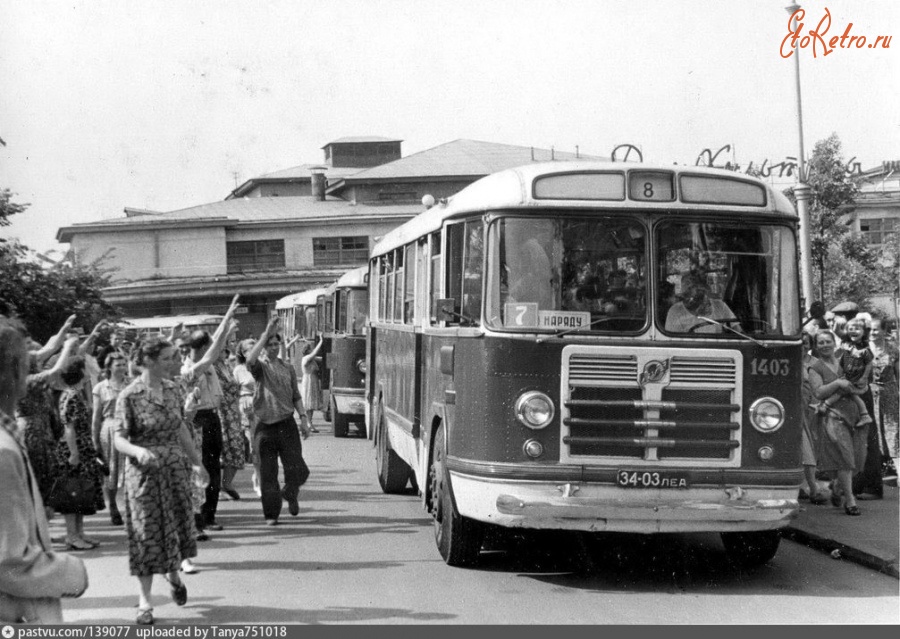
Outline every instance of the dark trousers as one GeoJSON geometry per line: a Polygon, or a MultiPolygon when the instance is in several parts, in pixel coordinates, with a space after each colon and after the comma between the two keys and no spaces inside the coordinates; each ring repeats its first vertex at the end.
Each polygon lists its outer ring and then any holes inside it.
{"type": "Polygon", "coordinates": [[[220,459],[223,445],[221,424],[217,412],[213,410],[198,410],[194,419],[194,424],[202,430],[201,454],[204,467],[209,474],[210,480],[209,484],[205,490],[205,500],[201,508],[201,519],[204,525],[214,523],[218,504],[222,478],[220,459]]]}
{"type": "MultiPolygon", "coordinates": [[[[867,449],[866,460],[863,468],[853,478],[853,490],[854,494],[867,493],[879,496],[883,496],[882,459],[881,449],[879,444],[880,429],[874,422],[868,426],[867,449]]],[[[870,390],[861,396],[871,417],[875,418],[873,397],[870,390]]]]}
{"type": "Polygon", "coordinates": [[[259,474],[263,514],[266,519],[277,519],[281,511],[283,498],[292,499],[296,498],[300,487],[307,481],[310,471],[302,456],[302,445],[298,427],[293,416],[272,424],[257,424],[254,443],[259,459],[259,474]],[[278,478],[278,467],[279,457],[284,470],[284,488],[280,490],[278,478]]]}

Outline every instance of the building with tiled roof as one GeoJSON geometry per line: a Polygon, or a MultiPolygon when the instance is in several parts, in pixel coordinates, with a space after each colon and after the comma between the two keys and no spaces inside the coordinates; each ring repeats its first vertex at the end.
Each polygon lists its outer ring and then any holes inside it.
{"type": "Polygon", "coordinates": [[[112,270],[112,285],[103,291],[107,300],[121,307],[129,318],[223,312],[235,293],[242,294],[241,337],[260,333],[276,300],[289,294],[330,284],[345,271],[365,263],[371,247],[378,238],[423,210],[421,199],[427,193],[438,199],[448,197],[479,178],[502,169],[546,160],[595,159],[584,155],[471,140],[457,140],[402,158],[399,139],[369,136],[339,138],[323,146],[324,162],[303,164],[247,180],[221,201],[165,212],[126,207],[123,216],[59,228],[56,239],[69,245],[81,261],[90,262],[105,256],[103,266],[112,270]]]}

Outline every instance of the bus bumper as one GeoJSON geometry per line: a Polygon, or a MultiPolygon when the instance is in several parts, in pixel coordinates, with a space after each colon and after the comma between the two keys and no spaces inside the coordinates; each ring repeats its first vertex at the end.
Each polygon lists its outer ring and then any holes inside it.
{"type": "Polygon", "coordinates": [[[366,403],[364,393],[364,389],[344,388],[331,388],[331,395],[334,400],[338,413],[344,415],[365,415],[366,403]]]}
{"type": "Polygon", "coordinates": [[[490,480],[451,471],[452,488],[460,514],[472,519],[507,527],[572,530],[599,532],[663,533],[670,532],[728,532],[778,529],[787,525],[799,512],[797,487],[779,487],[701,486],[684,489],[653,489],[621,488],[613,485],[601,484],[490,480]]]}

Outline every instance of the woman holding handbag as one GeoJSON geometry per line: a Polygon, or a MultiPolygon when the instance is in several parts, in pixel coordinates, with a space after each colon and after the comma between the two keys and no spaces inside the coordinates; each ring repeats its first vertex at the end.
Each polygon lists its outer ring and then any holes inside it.
{"type": "Polygon", "coordinates": [[[51,494],[51,505],[66,518],[66,546],[68,550],[77,551],[90,550],[100,543],[84,537],[83,524],[84,515],[94,514],[105,507],[102,491],[102,472],[93,443],[90,413],[86,405],[82,384],[84,377],[84,359],[75,356],[61,373],[60,379],[66,386],[59,399],[59,412],[64,428],[64,438],[58,443],[57,456],[58,469],[56,482],[51,494]]]}

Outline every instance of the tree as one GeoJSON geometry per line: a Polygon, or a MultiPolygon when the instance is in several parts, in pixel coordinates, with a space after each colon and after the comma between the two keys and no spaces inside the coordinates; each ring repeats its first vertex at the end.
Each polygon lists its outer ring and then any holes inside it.
{"type": "MultiPolygon", "coordinates": [[[[23,212],[29,205],[27,204],[19,204],[12,202],[13,193],[9,189],[3,188],[0,191],[0,226],[7,226],[11,224],[8,218],[13,215],[23,212]]],[[[4,238],[0,238],[0,243],[5,242],[4,238]]]]}
{"type": "MultiPolygon", "coordinates": [[[[877,257],[867,247],[862,239],[853,236],[841,218],[850,211],[858,190],[851,177],[850,164],[843,160],[841,143],[836,133],[817,142],[807,167],[806,182],[811,190],[809,209],[810,225],[810,260],[820,299],[826,308],[848,298],[864,306],[872,291],[872,274],[877,268],[877,257]]],[[[796,203],[793,191],[789,190],[787,194],[796,203]]]]}
{"type": "MultiPolygon", "coordinates": [[[[15,241],[2,241],[0,245],[0,272],[4,273],[0,281],[0,314],[16,314],[25,324],[34,339],[42,343],[57,332],[68,316],[74,313],[77,317],[76,325],[90,331],[99,320],[118,316],[118,310],[102,298],[102,289],[109,284],[109,273],[102,268],[102,258],[90,264],[81,264],[71,251],[59,262],[48,268],[41,265],[27,247],[15,241]]],[[[9,189],[0,189],[0,225],[8,224],[7,215],[23,213],[28,205],[12,203],[9,189]]]]}

